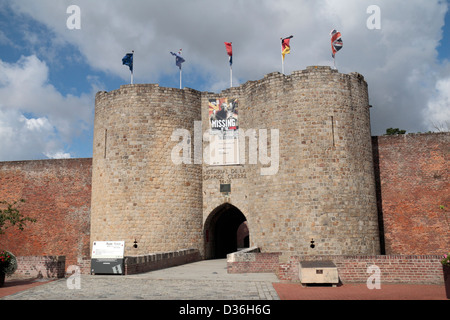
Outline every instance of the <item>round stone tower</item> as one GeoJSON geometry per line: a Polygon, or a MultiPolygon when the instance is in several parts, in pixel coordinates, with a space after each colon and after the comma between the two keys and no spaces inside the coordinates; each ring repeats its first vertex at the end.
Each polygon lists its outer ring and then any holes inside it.
{"type": "Polygon", "coordinates": [[[183,132],[193,136],[194,121],[200,120],[200,105],[201,93],[190,89],[181,90],[170,88],[162,88],[157,85],[125,85],[114,91],[97,93],[96,98],[94,134],[91,221],[91,241],[125,241],[125,255],[136,255],[192,248],[202,249],[202,225],[201,164],[174,164],[172,157],[171,137],[174,132],[183,132]],[[134,245],[136,240],[137,249],[134,245]]]}
{"type": "Polygon", "coordinates": [[[379,254],[378,222],[370,126],[370,116],[367,84],[359,73],[343,74],[328,67],[310,67],[305,70],[296,72],[289,76],[273,74],[259,84],[248,85],[246,105],[257,106],[258,112],[253,112],[246,125],[254,128],[279,129],[279,170],[275,176],[262,176],[256,171],[250,186],[259,222],[249,226],[255,229],[253,240],[267,251],[295,252],[302,254],[379,254]]]}
{"type": "MultiPolygon", "coordinates": [[[[240,87],[223,91],[217,98],[231,98],[239,100],[239,130],[243,133],[255,133],[257,140],[245,139],[245,161],[235,166],[204,166],[203,171],[225,172],[220,179],[214,179],[214,175],[209,175],[203,184],[204,194],[204,220],[213,221],[216,210],[221,203],[227,203],[240,210],[247,221],[251,246],[259,247],[262,252],[282,252],[287,254],[334,255],[379,254],[379,237],[369,111],[368,88],[363,76],[357,73],[343,74],[328,67],[312,67],[287,75],[272,73],[257,81],[248,82],[240,87]],[[226,182],[231,192],[221,193],[218,186],[226,182]],[[253,160],[249,157],[253,151],[253,160]]],[[[207,126],[208,118],[204,111],[203,122],[207,126]]],[[[218,227],[206,225],[206,232],[218,227]]],[[[207,108],[204,102],[203,111],[207,108]]]]}

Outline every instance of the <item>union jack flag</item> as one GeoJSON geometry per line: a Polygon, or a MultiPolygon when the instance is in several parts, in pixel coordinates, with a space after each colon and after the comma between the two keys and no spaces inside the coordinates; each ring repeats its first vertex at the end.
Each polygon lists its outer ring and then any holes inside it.
{"type": "Polygon", "coordinates": [[[335,58],[335,54],[343,47],[343,42],[341,38],[341,33],[334,29],[330,32],[331,38],[332,56],[334,58],[335,58]]]}

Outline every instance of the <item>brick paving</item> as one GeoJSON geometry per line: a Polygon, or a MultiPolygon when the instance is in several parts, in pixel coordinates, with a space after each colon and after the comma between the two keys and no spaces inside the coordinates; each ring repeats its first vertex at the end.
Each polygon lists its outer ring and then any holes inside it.
{"type": "Polygon", "coordinates": [[[102,275],[82,275],[80,279],[80,289],[69,289],[67,285],[68,279],[49,280],[21,279],[7,279],[4,287],[0,289],[0,300],[446,300],[444,285],[381,284],[381,289],[369,290],[365,284],[346,284],[335,287],[308,287],[293,283],[280,283],[274,274],[227,274],[225,260],[209,260],[142,274],[124,276],[102,275]]]}
{"type": "Polygon", "coordinates": [[[43,284],[54,280],[46,280],[44,281],[33,278],[23,278],[15,277],[13,278],[8,278],[5,282],[4,286],[0,289],[0,298],[14,294],[18,292],[24,291],[34,287],[39,286],[43,284]]]}
{"type": "Polygon", "coordinates": [[[444,285],[423,285],[401,284],[382,284],[380,289],[375,289],[369,290],[365,284],[347,284],[335,287],[305,287],[300,284],[274,283],[273,285],[281,300],[447,300],[444,285]]]}

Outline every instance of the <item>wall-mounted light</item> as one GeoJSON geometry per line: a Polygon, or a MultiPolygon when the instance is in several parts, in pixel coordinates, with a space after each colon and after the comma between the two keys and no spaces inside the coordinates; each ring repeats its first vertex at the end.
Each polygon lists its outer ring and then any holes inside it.
{"type": "Polygon", "coordinates": [[[311,248],[315,248],[315,243],[314,245],[315,241],[312,239],[311,238],[310,246],[311,248]]]}
{"type": "Polygon", "coordinates": [[[135,239],[133,247],[136,248],[138,247],[137,242],[137,240],[135,239]]]}

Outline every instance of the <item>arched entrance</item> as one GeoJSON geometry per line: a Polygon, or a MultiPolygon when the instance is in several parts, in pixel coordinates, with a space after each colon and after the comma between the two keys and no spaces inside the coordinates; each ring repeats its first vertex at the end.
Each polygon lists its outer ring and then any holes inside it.
{"type": "Polygon", "coordinates": [[[236,252],[238,249],[238,243],[241,247],[243,243],[248,245],[249,240],[244,240],[248,235],[248,225],[243,223],[246,222],[246,218],[240,210],[231,204],[225,203],[212,211],[205,222],[204,237],[205,235],[205,259],[214,259],[225,258],[228,253],[236,252]],[[240,234],[237,233],[240,228],[240,234]]]}
{"type": "Polygon", "coordinates": [[[237,247],[238,249],[247,248],[249,247],[249,234],[248,223],[249,222],[245,221],[241,223],[242,224],[238,227],[237,234],[237,247]]]}

